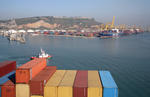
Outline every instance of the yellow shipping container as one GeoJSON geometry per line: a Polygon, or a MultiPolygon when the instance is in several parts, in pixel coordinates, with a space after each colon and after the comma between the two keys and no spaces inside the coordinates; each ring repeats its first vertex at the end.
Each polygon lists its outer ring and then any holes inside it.
{"type": "Polygon", "coordinates": [[[30,97],[30,93],[29,86],[28,84],[16,84],[16,97],[30,97]]]}
{"type": "Polygon", "coordinates": [[[88,97],[102,97],[102,86],[98,71],[88,71],[88,97]]]}
{"type": "Polygon", "coordinates": [[[44,88],[44,97],[58,97],[58,86],[62,80],[66,71],[67,70],[57,70],[53,75],[48,81],[44,88]]]}
{"type": "Polygon", "coordinates": [[[66,71],[65,75],[58,87],[58,97],[73,97],[73,86],[76,74],[76,71],[74,70],[70,70],[66,71]]]}
{"type": "Polygon", "coordinates": [[[44,96],[35,95],[30,96],[33,97],[42,97],[44,96]]]}

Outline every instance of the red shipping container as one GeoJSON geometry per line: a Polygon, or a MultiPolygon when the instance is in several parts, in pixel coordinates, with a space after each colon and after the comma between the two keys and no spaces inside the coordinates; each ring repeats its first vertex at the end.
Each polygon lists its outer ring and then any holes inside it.
{"type": "Polygon", "coordinates": [[[77,71],[77,72],[74,84],[73,89],[73,97],[87,97],[87,93],[88,83],[88,71],[77,71]]]}
{"type": "Polygon", "coordinates": [[[15,95],[16,92],[15,91],[15,83],[13,81],[9,80],[1,86],[1,97],[16,97],[16,93],[15,95]]]}
{"type": "Polygon", "coordinates": [[[15,70],[16,70],[16,61],[3,61],[5,62],[1,62],[0,65],[0,77],[1,77],[15,70]]]}
{"type": "Polygon", "coordinates": [[[34,77],[42,70],[45,68],[47,63],[46,64],[46,59],[44,58],[37,58],[35,59],[30,61],[24,64],[16,69],[16,83],[27,83],[25,84],[29,83],[29,79],[30,80],[34,77]]]}
{"type": "Polygon", "coordinates": [[[43,95],[44,93],[44,87],[47,82],[55,72],[56,70],[56,66],[48,66],[45,68],[36,76],[30,81],[30,91],[31,95],[43,95]]]}

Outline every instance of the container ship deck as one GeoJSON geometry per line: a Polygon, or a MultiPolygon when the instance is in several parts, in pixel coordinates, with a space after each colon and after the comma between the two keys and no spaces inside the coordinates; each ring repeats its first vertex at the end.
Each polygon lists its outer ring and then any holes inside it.
{"type": "Polygon", "coordinates": [[[109,71],[95,70],[57,70],[57,66],[47,66],[46,59],[42,58],[37,58],[35,59],[30,61],[17,68],[16,67],[16,62],[4,62],[0,63],[0,97],[118,97],[118,88],[114,80],[109,71]],[[8,70],[5,73],[4,70],[8,70]]]}

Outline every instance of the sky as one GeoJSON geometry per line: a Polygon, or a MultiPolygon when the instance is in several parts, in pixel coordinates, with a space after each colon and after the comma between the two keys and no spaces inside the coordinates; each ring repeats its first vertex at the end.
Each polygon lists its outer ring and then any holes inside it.
{"type": "Polygon", "coordinates": [[[70,17],[79,16],[90,17],[94,18],[98,21],[104,23],[111,22],[114,15],[116,17],[115,22],[116,25],[121,24],[135,25],[139,25],[150,26],[150,0],[0,0],[0,20],[6,19],[17,18],[29,17],[38,16],[66,16],[70,17]]]}

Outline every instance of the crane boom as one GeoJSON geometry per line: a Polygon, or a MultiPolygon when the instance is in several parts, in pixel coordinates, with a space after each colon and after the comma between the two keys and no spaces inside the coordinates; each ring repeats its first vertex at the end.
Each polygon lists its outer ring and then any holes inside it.
{"type": "Polygon", "coordinates": [[[115,27],[114,26],[115,18],[115,16],[113,16],[112,25],[111,23],[111,28],[115,27]]]}

